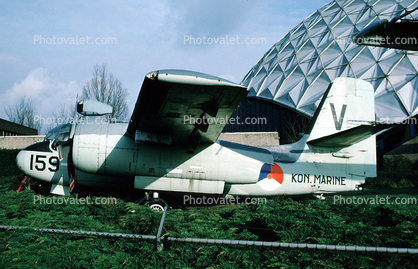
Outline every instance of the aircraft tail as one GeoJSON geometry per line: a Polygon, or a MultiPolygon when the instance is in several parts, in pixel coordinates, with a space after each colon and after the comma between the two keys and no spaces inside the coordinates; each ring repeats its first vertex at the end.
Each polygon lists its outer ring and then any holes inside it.
{"type": "Polygon", "coordinates": [[[376,124],[375,119],[374,90],[371,84],[363,80],[351,78],[337,78],[329,87],[323,97],[319,106],[307,128],[305,134],[310,136],[306,144],[313,146],[322,151],[326,151],[331,152],[333,157],[342,158],[346,158],[349,169],[349,173],[365,177],[376,177],[376,144],[374,134],[388,126],[376,124]]]}
{"type": "Polygon", "coordinates": [[[375,122],[374,90],[371,84],[363,80],[351,78],[337,78],[330,85],[324,95],[319,106],[307,128],[305,133],[310,135],[309,141],[313,144],[321,141],[316,140],[334,135],[364,125],[370,125],[375,122]]]}

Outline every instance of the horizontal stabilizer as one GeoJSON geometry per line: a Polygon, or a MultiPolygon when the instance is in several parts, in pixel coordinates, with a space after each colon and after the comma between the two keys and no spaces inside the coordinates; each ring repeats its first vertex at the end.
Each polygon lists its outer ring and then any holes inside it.
{"type": "Polygon", "coordinates": [[[391,127],[394,124],[381,124],[377,125],[362,125],[336,133],[316,139],[308,141],[307,144],[309,145],[321,147],[348,147],[364,140],[375,134],[380,131],[391,127]]]}

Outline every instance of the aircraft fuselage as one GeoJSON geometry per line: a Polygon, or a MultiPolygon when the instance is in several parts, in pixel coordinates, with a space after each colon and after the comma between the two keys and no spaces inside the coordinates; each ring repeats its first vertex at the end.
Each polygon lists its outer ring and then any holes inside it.
{"type": "Polygon", "coordinates": [[[317,193],[354,190],[364,182],[364,178],[350,173],[348,159],[331,152],[322,152],[306,145],[306,138],[291,146],[282,146],[290,152],[300,152],[304,154],[296,154],[294,161],[280,162],[280,156],[276,158],[268,149],[247,146],[221,141],[208,145],[199,145],[195,148],[186,149],[183,145],[163,145],[135,143],[134,138],[125,135],[126,124],[78,124],[73,145],[73,154],[72,158],[74,165],[77,169],[86,173],[120,177],[135,177],[135,188],[141,189],[222,194],[267,196],[283,194],[296,194],[317,193]]]}

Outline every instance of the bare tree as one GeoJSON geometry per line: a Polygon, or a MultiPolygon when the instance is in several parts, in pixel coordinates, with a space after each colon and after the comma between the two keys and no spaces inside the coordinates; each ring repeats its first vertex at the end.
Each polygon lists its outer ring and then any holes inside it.
{"type": "Polygon", "coordinates": [[[128,109],[126,100],[127,98],[127,89],[122,87],[122,83],[111,74],[107,70],[106,64],[102,64],[102,67],[96,64],[93,72],[93,76],[86,84],[83,88],[82,97],[84,99],[94,99],[103,103],[105,103],[113,107],[113,112],[111,116],[112,118],[122,120],[126,119],[128,115],[128,109]]]}
{"type": "Polygon", "coordinates": [[[7,115],[10,121],[15,123],[35,129],[37,129],[39,134],[41,132],[42,126],[41,121],[37,120],[36,119],[35,114],[35,110],[32,102],[29,97],[27,99],[25,95],[20,101],[19,104],[14,107],[9,106],[4,108],[7,115]]]}
{"type": "Polygon", "coordinates": [[[292,143],[297,142],[301,138],[300,134],[304,132],[310,120],[309,118],[303,115],[300,114],[293,117],[287,117],[285,118],[286,124],[286,126],[283,131],[283,140],[287,143],[292,143]]]}
{"type": "Polygon", "coordinates": [[[49,127],[48,125],[49,129],[50,129],[58,125],[66,123],[72,123],[74,119],[75,107],[74,105],[65,104],[61,104],[58,109],[51,113],[54,120],[52,124],[49,127]]]}

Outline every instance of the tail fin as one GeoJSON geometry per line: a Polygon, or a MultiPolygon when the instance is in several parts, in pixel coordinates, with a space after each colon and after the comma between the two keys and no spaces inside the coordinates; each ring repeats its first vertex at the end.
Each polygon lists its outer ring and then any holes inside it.
{"type": "MultiPolygon", "coordinates": [[[[337,78],[329,87],[323,97],[319,106],[307,128],[306,134],[309,134],[309,140],[310,144],[316,144],[334,137],[338,134],[342,135],[348,138],[352,132],[359,133],[354,131],[348,132],[346,130],[367,128],[365,126],[372,127],[375,120],[374,97],[374,90],[371,84],[362,80],[351,78],[337,78]],[[358,126],[364,126],[360,128],[358,126]]],[[[334,139],[333,143],[337,143],[336,139],[334,139]]],[[[341,146],[337,144],[333,146],[341,146]]]]}
{"type": "Polygon", "coordinates": [[[329,87],[324,95],[319,106],[307,128],[306,134],[310,136],[306,144],[320,148],[325,151],[331,152],[333,157],[342,158],[347,158],[347,172],[351,174],[366,177],[376,177],[376,150],[375,133],[387,127],[382,125],[375,125],[374,90],[371,84],[363,80],[351,78],[337,78],[329,87]]]}

